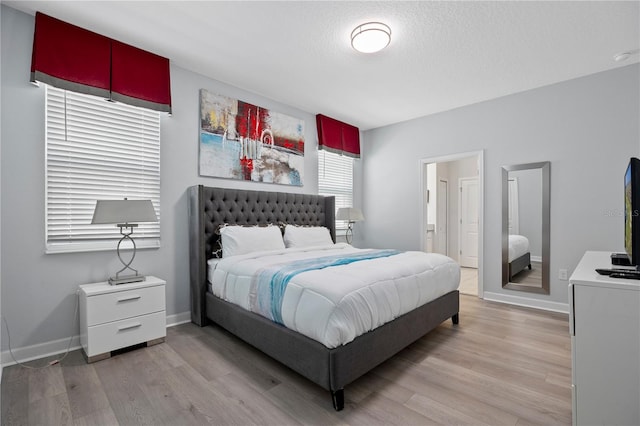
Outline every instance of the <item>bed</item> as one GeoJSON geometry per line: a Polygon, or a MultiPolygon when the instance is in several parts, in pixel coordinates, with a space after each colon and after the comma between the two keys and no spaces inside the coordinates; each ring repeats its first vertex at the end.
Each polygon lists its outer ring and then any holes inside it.
{"type": "Polygon", "coordinates": [[[529,247],[529,241],[525,236],[513,234],[509,234],[509,241],[508,257],[509,265],[509,281],[511,281],[514,276],[526,268],[530,270],[532,269],[529,247]]]}
{"type": "Polygon", "coordinates": [[[299,194],[207,187],[201,185],[188,188],[189,211],[190,265],[191,317],[193,323],[203,326],[213,323],[217,324],[330,392],[334,408],[339,411],[344,408],[344,387],[450,318],[454,324],[458,324],[459,292],[453,290],[370,331],[356,337],[348,343],[331,348],[313,339],[235,304],[217,297],[208,290],[208,262],[213,256],[219,241],[218,230],[226,224],[247,225],[287,224],[306,226],[325,226],[329,231],[332,241],[335,242],[335,225],[334,198],[307,194],[299,194]]]}

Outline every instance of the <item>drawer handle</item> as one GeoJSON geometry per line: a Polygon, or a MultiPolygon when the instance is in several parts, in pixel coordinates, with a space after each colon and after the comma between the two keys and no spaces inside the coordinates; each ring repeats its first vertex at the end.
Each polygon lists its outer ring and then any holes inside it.
{"type": "Polygon", "coordinates": [[[139,295],[134,295],[132,296],[120,298],[116,301],[119,302],[117,303],[129,301],[136,300],[140,299],[142,297],[139,295]]]}
{"type": "Polygon", "coordinates": [[[122,331],[131,329],[139,327],[143,324],[140,323],[136,323],[128,325],[119,327],[118,326],[118,331],[122,331]]]}

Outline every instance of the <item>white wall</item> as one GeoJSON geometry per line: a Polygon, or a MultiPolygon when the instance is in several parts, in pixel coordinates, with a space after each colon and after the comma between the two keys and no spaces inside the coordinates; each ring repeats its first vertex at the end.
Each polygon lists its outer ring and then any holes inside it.
{"type": "MultiPolygon", "coordinates": [[[[186,188],[198,184],[260,190],[273,190],[304,193],[317,193],[317,140],[314,115],[307,113],[194,73],[171,66],[173,116],[161,118],[161,248],[156,250],[140,250],[136,256],[135,265],[143,274],[154,274],[167,280],[167,313],[171,320],[188,319],[189,304],[188,227],[186,188]],[[304,188],[198,177],[198,92],[200,88],[239,99],[305,120],[305,167],[304,188]]],[[[29,352],[44,352],[66,347],[69,337],[78,334],[78,321],[73,318],[76,297],[75,292],[79,284],[102,281],[119,268],[115,250],[106,252],[45,255],[44,90],[29,83],[29,77],[34,17],[2,5],[2,50],[1,55],[2,121],[1,193],[2,313],[9,321],[12,347],[17,348],[50,343],[29,352]]],[[[7,350],[3,333],[3,351],[7,350]]]]}
{"type": "Polygon", "coordinates": [[[362,193],[368,217],[363,224],[366,246],[420,250],[419,218],[420,159],[484,150],[485,189],[484,208],[484,291],[504,295],[514,295],[514,291],[501,289],[501,166],[542,161],[551,161],[551,295],[529,295],[518,291],[517,296],[567,304],[567,282],[557,280],[558,268],[573,270],[585,250],[621,251],[623,244],[623,219],[607,213],[622,208],[623,174],[630,156],[638,156],[640,135],[639,126],[640,107],[639,64],[633,64],[618,69],[584,77],[364,132],[362,193]]]}

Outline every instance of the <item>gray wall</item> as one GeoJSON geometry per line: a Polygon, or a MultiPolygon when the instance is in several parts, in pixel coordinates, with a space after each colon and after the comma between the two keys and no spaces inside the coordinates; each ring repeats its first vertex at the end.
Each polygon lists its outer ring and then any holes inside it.
{"type": "MultiPolygon", "coordinates": [[[[135,266],[144,274],[153,274],[167,280],[167,315],[189,312],[189,285],[186,187],[197,184],[261,190],[317,193],[317,140],[314,115],[293,108],[188,71],[171,66],[173,116],[161,118],[161,249],[142,250],[136,255],[135,266]],[[303,119],[305,123],[305,175],[303,188],[198,177],[198,92],[200,88],[246,101],[303,119]]],[[[103,281],[120,267],[114,251],[102,252],[45,255],[44,90],[29,83],[34,17],[2,5],[1,27],[2,153],[1,159],[2,293],[2,312],[10,326],[12,348],[16,348],[60,340],[59,345],[64,348],[69,337],[78,333],[78,323],[73,318],[77,286],[84,283],[103,281]]],[[[2,349],[7,350],[5,331],[3,327],[2,349]]]]}
{"type": "Polygon", "coordinates": [[[633,64],[618,69],[560,83],[365,132],[363,144],[363,166],[362,191],[367,221],[362,223],[366,246],[420,250],[419,221],[420,159],[484,150],[485,191],[484,200],[484,291],[567,303],[567,282],[557,280],[558,269],[567,268],[571,272],[586,250],[621,250],[623,246],[623,218],[608,212],[622,210],[622,178],[629,156],[638,156],[640,135],[639,126],[639,65],[633,64]],[[549,296],[518,293],[501,289],[501,165],[551,161],[551,292],[549,296]]]}

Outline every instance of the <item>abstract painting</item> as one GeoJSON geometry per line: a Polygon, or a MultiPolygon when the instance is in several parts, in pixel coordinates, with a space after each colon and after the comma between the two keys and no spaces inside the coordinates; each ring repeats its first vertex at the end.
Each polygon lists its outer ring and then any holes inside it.
{"type": "Polygon", "coordinates": [[[238,100],[212,93],[204,89],[200,89],[200,113],[199,172],[200,176],[227,178],[240,180],[302,186],[304,174],[304,121],[296,118],[238,100]]]}

